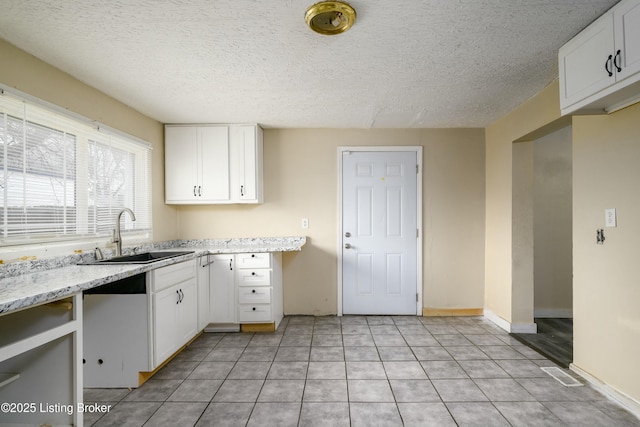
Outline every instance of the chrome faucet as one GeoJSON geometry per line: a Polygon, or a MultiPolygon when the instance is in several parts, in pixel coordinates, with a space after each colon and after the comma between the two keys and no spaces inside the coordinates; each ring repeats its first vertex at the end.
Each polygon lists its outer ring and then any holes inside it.
{"type": "Polygon", "coordinates": [[[135,221],[136,219],[134,212],[128,208],[123,208],[118,214],[116,220],[115,229],[114,229],[112,242],[116,244],[116,256],[122,256],[122,241],[120,227],[121,217],[124,212],[128,212],[132,220],[135,221]]]}

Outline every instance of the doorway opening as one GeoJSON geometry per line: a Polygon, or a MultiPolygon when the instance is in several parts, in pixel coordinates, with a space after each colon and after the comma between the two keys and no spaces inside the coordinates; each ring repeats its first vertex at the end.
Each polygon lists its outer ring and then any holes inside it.
{"type": "Polygon", "coordinates": [[[573,360],[572,269],[572,129],[569,124],[533,140],[515,143],[513,149],[513,205],[513,281],[514,301],[520,301],[520,306],[514,306],[524,324],[529,317],[537,330],[515,331],[514,337],[565,367],[573,360]]]}

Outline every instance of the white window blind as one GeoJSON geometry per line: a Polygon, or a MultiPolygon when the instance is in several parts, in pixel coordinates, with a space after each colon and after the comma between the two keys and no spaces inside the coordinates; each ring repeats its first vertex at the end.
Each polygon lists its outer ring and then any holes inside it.
{"type": "Polygon", "coordinates": [[[0,220],[0,245],[8,245],[84,238],[100,236],[109,236],[114,227],[117,213],[125,206],[136,213],[136,222],[123,215],[122,234],[138,234],[140,238],[148,238],[151,234],[151,165],[150,146],[125,135],[102,131],[91,124],[3,92],[0,98],[0,182],[3,204],[0,220]]]}

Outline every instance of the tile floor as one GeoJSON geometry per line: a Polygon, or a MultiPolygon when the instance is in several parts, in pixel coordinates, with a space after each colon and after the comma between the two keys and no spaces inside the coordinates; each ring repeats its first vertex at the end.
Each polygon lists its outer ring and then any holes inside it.
{"type": "Polygon", "coordinates": [[[360,426],[616,426],[640,426],[640,420],[587,385],[567,388],[540,368],[555,365],[482,317],[455,317],[439,318],[367,316],[324,317],[287,316],[275,333],[203,334],[143,386],[133,391],[122,389],[85,389],[85,402],[104,402],[114,406],[107,414],[94,416],[87,413],[84,424],[98,426],[360,426]]]}

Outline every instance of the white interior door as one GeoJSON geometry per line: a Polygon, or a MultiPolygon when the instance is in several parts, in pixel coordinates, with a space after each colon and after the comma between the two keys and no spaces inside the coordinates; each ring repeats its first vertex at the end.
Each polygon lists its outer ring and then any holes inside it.
{"type": "Polygon", "coordinates": [[[417,315],[418,287],[418,254],[417,197],[418,181],[417,164],[418,151],[342,151],[342,314],[366,314],[417,315]]]}

